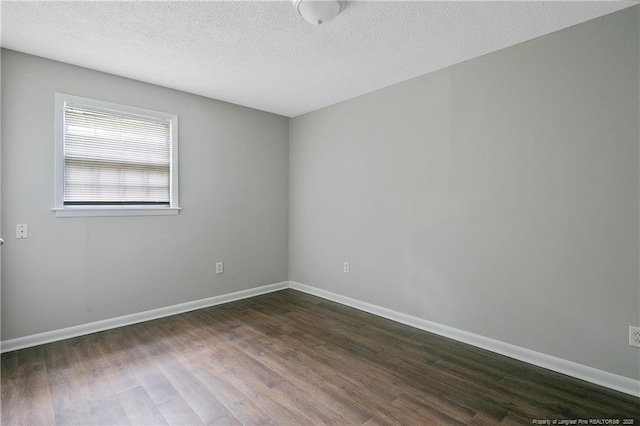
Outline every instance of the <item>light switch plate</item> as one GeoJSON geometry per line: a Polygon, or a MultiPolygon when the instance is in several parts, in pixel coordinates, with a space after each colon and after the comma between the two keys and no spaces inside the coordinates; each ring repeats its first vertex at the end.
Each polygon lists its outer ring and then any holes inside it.
{"type": "Polygon", "coordinates": [[[26,224],[20,224],[16,225],[16,238],[19,239],[24,239],[28,238],[28,225],[26,224]]]}

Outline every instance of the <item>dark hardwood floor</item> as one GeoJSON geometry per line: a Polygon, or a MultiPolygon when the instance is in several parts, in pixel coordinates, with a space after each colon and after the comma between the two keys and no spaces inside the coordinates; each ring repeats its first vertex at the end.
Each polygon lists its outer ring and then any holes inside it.
{"type": "Polygon", "coordinates": [[[2,424],[44,425],[49,424],[164,424],[187,425],[277,424],[288,425],[333,424],[359,425],[388,424],[533,424],[535,420],[607,420],[633,419],[640,426],[640,399],[533,366],[292,290],[286,290],[258,297],[77,338],[3,354],[1,368],[2,424]]]}

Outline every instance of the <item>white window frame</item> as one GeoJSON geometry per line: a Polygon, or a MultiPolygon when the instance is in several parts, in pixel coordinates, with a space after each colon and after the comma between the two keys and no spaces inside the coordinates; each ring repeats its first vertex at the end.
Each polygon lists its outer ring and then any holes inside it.
{"type": "Polygon", "coordinates": [[[103,101],[60,93],[55,93],[55,202],[53,210],[57,217],[108,216],[140,216],[163,215],[176,215],[180,212],[178,193],[178,119],[177,115],[103,101]],[[64,205],[64,169],[65,165],[64,152],[64,111],[67,104],[87,107],[132,117],[160,119],[170,121],[171,125],[170,168],[170,201],[169,206],[147,206],[125,205],[104,206],[86,205],[64,205]]]}

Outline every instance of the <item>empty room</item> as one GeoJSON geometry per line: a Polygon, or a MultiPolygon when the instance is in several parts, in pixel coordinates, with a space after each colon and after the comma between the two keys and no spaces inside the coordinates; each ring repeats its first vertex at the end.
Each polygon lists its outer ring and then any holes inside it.
{"type": "Polygon", "coordinates": [[[0,225],[0,274],[1,424],[6,425],[321,425],[543,424],[640,425],[640,5],[634,1],[346,1],[328,0],[214,1],[0,1],[0,225]]]}

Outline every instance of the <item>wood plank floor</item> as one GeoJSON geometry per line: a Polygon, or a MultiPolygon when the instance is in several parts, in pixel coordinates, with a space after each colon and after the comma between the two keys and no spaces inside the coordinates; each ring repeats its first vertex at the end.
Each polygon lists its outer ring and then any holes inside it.
{"type": "Polygon", "coordinates": [[[640,399],[542,369],[292,290],[286,290],[250,299],[1,355],[2,425],[91,424],[255,425],[260,424],[302,425],[319,424],[371,425],[468,424],[533,424],[535,420],[565,420],[630,419],[640,426],[640,399]]]}

